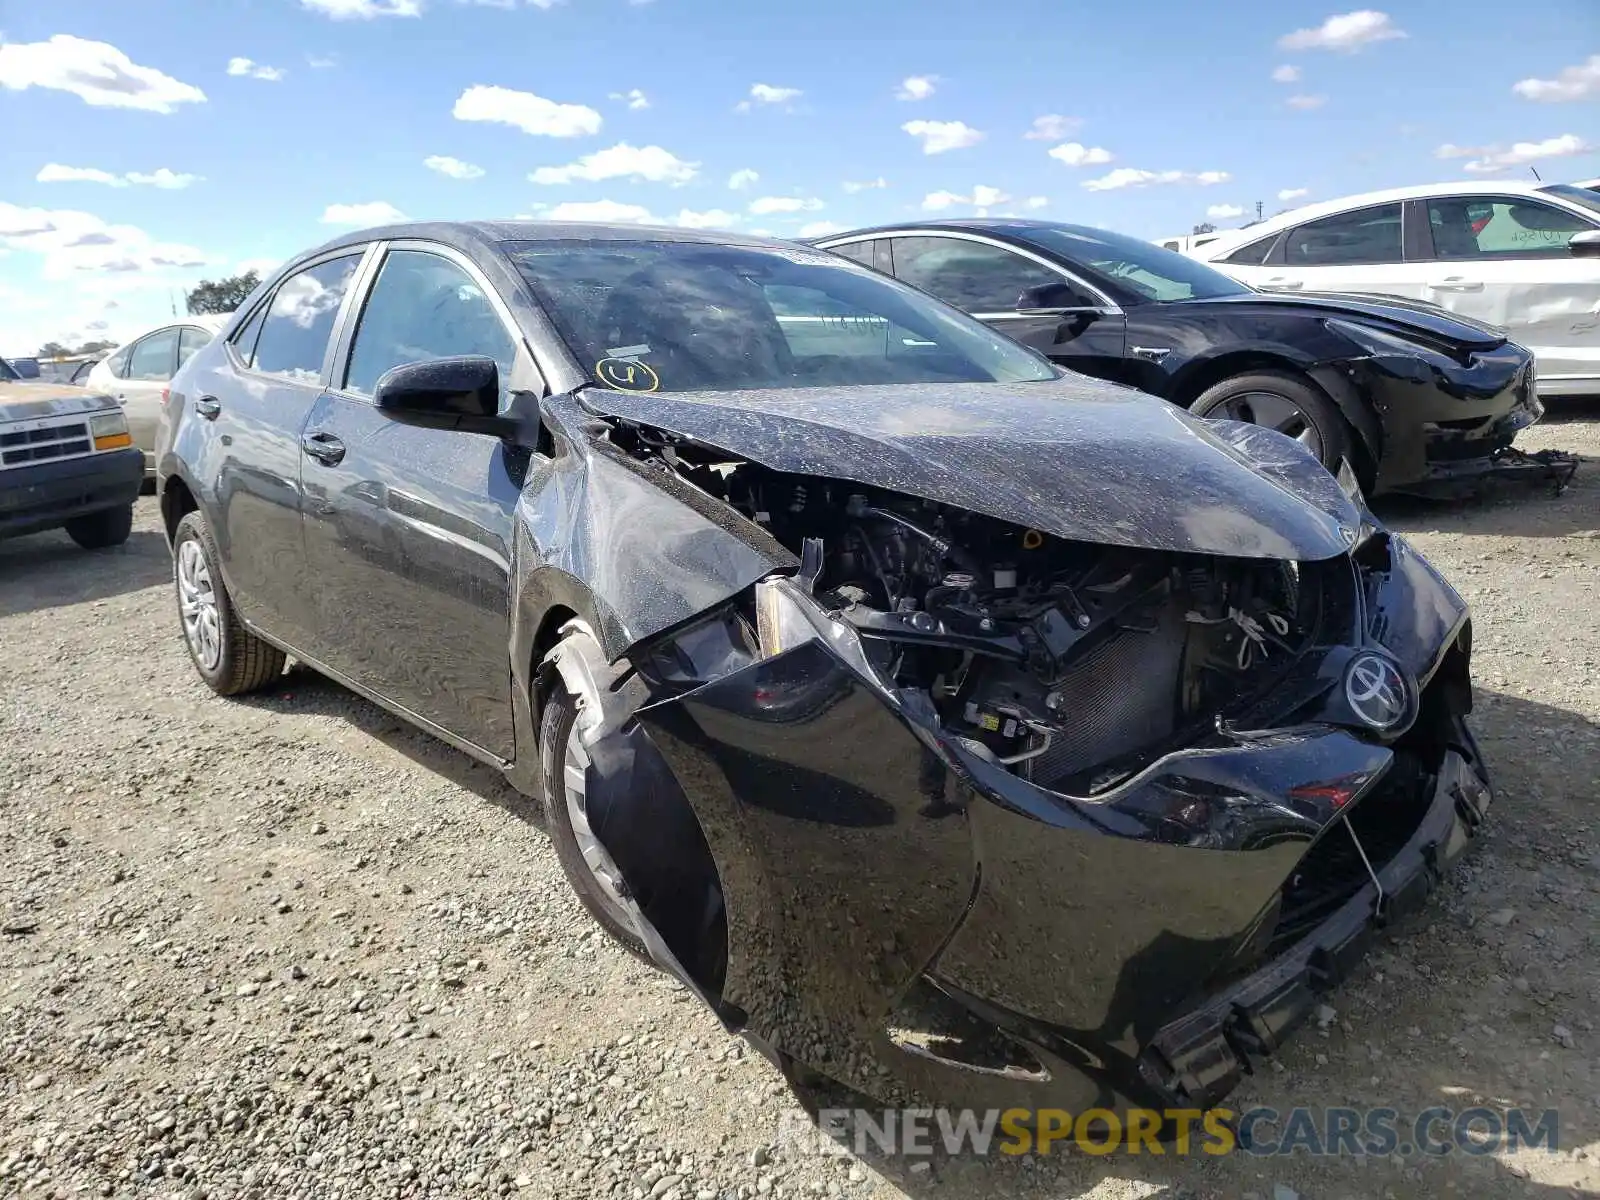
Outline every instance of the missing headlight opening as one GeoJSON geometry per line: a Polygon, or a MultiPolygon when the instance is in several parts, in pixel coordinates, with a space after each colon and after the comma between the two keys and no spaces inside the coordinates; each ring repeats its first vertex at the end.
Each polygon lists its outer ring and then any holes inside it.
{"type": "MultiPolygon", "coordinates": [[[[960,509],[849,482],[785,474],[681,442],[662,455],[640,443],[640,451],[761,526],[803,560],[799,575],[816,607],[857,634],[875,674],[891,689],[920,689],[932,699],[944,727],[974,753],[1046,788],[1088,795],[1113,785],[1183,736],[1212,726],[1221,711],[1267,686],[1301,649],[1318,622],[1318,600],[1293,562],[1163,552],[1068,541],[960,509]]],[[[794,644],[782,613],[757,601],[751,619],[767,657],[794,644]]]]}

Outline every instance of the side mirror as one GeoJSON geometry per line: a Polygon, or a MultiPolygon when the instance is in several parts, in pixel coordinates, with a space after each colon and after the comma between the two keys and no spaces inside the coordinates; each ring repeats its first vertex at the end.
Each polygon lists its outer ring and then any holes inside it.
{"type": "Polygon", "coordinates": [[[1577,233],[1570,240],[1568,244],[1569,253],[1576,257],[1600,257],[1600,229],[1577,233]]]}
{"type": "Polygon", "coordinates": [[[1081,312],[1095,307],[1071,284],[1060,282],[1030,287],[1022,292],[1016,303],[1016,312],[1026,315],[1047,315],[1068,312],[1081,312]]]}
{"type": "Polygon", "coordinates": [[[499,412],[499,371],[495,360],[485,356],[459,356],[402,364],[387,371],[378,381],[373,395],[377,409],[386,416],[401,423],[427,428],[487,434],[504,438],[514,437],[520,429],[520,421],[499,412]]]}

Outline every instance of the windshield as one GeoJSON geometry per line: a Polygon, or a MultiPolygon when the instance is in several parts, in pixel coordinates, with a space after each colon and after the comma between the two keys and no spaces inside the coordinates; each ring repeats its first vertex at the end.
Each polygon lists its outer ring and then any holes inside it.
{"type": "Polygon", "coordinates": [[[924,294],[843,258],[803,247],[741,247],[694,242],[599,240],[512,241],[503,248],[542,303],[574,357],[594,382],[616,390],[675,392],[699,390],[793,388],[903,383],[1026,382],[1059,377],[1047,360],[924,294]]]}
{"type": "Polygon", "coordinates": [[[1600,193],[1590,189],[1567,184],[1546,185],[1541,190],[1584,208],[1600,217],[1600,193]]]}
{"type": "Polygon", "coordinates": [[[1200,261],[1135,238],[1107,232],[1040,226],[1010,232],[1017,237],[1103,275],[1146,300],[1155,302],[1224,297],[1250,293],[1251,289],[1200,261]]]}

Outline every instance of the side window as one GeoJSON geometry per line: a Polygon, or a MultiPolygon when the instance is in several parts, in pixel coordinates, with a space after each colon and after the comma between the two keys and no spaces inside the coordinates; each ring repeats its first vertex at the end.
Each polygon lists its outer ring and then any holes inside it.
{"type": "Polygon", "coordinates": [[[1568,243],[1573,235],[1596,227],[1579,215],[1539,202],[1495,197],[1432,198],[1427,204],[1436,256],[1441,259],[1505,259],[1563,257],[1568,255],[1568,243]]]}
{"type": "Polygon", "coordinates": [[[1285,251],[1285,262],[1292,266],[1402,263],[1402,206],[1398,201],[1331,216],[1299,226],[1289,234],[1285,251]]]}
{"type": "Polygon", "coordinates": [[[306,384],[319,382],[326,349],[341,304],[362,255],[356,253],[321,263],[290,276],[279,286],[268,307],[254,349],[252,364],[257,371],[280,375],[306,384]]]}
{"type": "Polygon", "coordinates": [[[150,335],[136,342],[131,349],[125,377],[130,380],[161,382],[169,380],[174,373],[178,336],[178,329],[167,329],[150,335]]]}
{"type": "Polygon", "coordinates": [[[1020,293],[1032,287],[1065,282],[1061,274],[1002,247],[952,238],[936,237],[908,237],[894,239],[894,260],[896,277],[969,313],[994,314],[1015,312],[1020,293]]]}
{"type": "Polygon", "coordinates": [[[201,328],[192,326],[185,326],[179,332],[179,343],[177,361],[179,368],[199,349],[211,341],[213,336],[211,332],[201,328]]]}
{"type": "Polygon", "coordinates": [[[484,355],[497,361],[503,398],[516,355],[516,343],[483,290],[461,267],[434,253],[397,249],[388,253],[365,303],[353,344],[343,386],[348,390],[370,397],[378,379],[389,369],[402,364],[458,355],[484,355]]]}
{"type": "Polygon", "coordinates": [[[134,346],[131,344],[120,349],[107,360],[107,368],[115,378],[125,378],[129,359],[134,346]]]}
{"type": "Polygon", "coordinates": [[[874,266],[874,241],[870,239],[832,247],[829,248],[830,252],[849,258],[869,267],[874,266]]]}
{"type": "Polygon", "coordinates": [[[1274,234],[1251,242],[1224,257],[1221,261],[1236,265],[1263,265],[1278,235],[1274,234]]]}
{"type": "Polygon", "coordinates": [[[243,326],[236,332],[231,340],[236,352],[246,365],[250,365],[253,361],[255,345],[269,305],[262,303],[243,326]]]}

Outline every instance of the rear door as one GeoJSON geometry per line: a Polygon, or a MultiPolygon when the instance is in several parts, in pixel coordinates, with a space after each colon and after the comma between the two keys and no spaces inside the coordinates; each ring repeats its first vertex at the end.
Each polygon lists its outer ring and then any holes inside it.
{"type": "Polygon", "coordinates": [[[424,429],[395,422],[378,412],[371,397],[383,372],[401,364],[457,355],[487,355],[499,364],[503,405],[518,356],[528,353],[504,304],[466,256],[430,243],[405,241],[385,248],[327,391],[315,404],[303,433],[300,471],[306,502],[304,532],[308,570],[314,580],[317,638],[309,651],[323,663],[453,736],[503,760],[511,758],[509,566],[514,509],[529,461],[528,453],[487,435],[424,429]]]}
{"type": "Polygon", "coordinates": [[[1326,216],[1295,227],[1272,248],[1265,263],[1242,272],[1230,264],[1229,273],[1264,291],[1373,293],[1423,300],[1428,264],[1408,261],[1404,249],[1403,205],[1399,200],[1326,216]]]}
{"type": "Polygon", "coordinates": [[[145,453],[147,470],[153,469],[153,453],[157,428],[161,414],[163,394],[176,369],[179,340],[179,328],[169,327],[148,334],[130,346],[123,378],[119,380],[115,396],[124,407],[134,444],[145,453]]]}
{"type": "Polygon", "coordinates": [[[1511,338],[1535,352],[1541,381],[1600,378],[1600,260],[1572,256],[1567,245],[1575,234],[1600,228],[1600,222],[1546,202],[1521,196],[1440,196],[1426,201],[1432,250],[1426,298],[1453,311],[1508,329],[1511,338]]]}
{"type": "Polygon", "coordinates": [[[307,575],[301,530],[300,433],[323,388],[335,331],[365,250],[356,248],[334,251],[287,276],[230,338],[224,355],[205,355],[206,368],[187,372],[182,396],[173,398],[174,409],[183,407],[179,440],[194,439],[183,455],[192,465],[205,495],[232,600],[246,620],[298,649],[305,649],[315,636],[314,594],[326,584],[307,575]]]}
{"type": "Polygon", "coordinates": [[[1042,353],[1069,369],[1103,378],[1119,379],[1124,369],[1125,323],[1119,308],[1084,281],[1034,255],[969,235],[921,233],[893,237],[890,241],[894,276],[984,321],[1011,338],[1042,353]],[[1064,289],[1060,305],[1052,304],[1050,313],[1020,311],[1017,301],[1027,289],[1049,286],[1064,289]]]}

